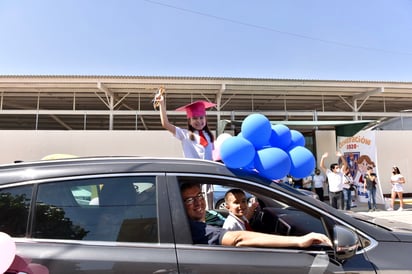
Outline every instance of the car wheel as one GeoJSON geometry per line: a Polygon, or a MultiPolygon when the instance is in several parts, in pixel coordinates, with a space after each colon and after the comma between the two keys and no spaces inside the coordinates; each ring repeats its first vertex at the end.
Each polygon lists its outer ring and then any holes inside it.
{"type": "Polygon", "coordinates": [[[222,199],[223,200],[219,200],[216,204],[215,209],[226,209],[226,205],[224,200],[222,199]]]}

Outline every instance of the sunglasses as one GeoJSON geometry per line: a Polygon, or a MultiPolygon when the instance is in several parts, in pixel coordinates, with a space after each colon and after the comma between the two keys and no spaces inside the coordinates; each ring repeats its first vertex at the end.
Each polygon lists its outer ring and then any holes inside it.
{"type": "Polygon", "coordinates": [[[203,201],[204,199],[204,193],[202,192],[198,194],[197,195],[192,197],[188,197],[183,200],[186,205],[190,205],[194,203],[196,201],[203,201]]]}

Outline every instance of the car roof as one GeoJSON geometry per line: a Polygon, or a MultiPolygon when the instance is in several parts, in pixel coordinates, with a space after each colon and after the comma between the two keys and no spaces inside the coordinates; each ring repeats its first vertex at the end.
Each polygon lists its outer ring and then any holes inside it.
{"type": "Polygon", "coordinates": [[[242,172],[229,169],[223,164],[205,160],[181,158],[175,158],[120,156],[108,156],[106,157],[86,157],[72,158],[53,160],[44,160],[32,162],[22,162],[4,165],[0,165],[0,185],[7,183],[18,182],[28,180],[37,180],[58,177],[65,177],[87,175],[111,173],[144,172],[158,172],[191,173],[214,174],[224,175],[232,177],[237,177],[242,176],[242,172]]]}

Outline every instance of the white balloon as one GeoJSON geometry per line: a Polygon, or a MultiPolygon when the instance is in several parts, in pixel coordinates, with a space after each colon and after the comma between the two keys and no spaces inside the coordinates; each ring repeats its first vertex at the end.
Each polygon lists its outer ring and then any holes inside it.
{"type": "Polygon", "coordinates": [[[219,161],[221,160],[220,149],[221,146],[224,141],[232,137],[230,134],[226,133],[221,133],[216,139],[214,143],[214,149],[212,153],[213,153],[213,160],[215,161],[219,161]]]}
{"type": "Polygon", "coordinates": [[[0,232],[0,273],[3,273],[7,271],[11,264],[12,264],[15,257],[16,251],[16,247],[15,243],[11,237],[7,234],[2,232],[0,232]]]}
{"type": "Polygon", "coordinates": [[[229,138],[232,137],[229,133],[222,133],[222,134],[218,136],[215,142],[215,146],[216,144],[221,145],[223,142],[224,141],[229,138]]]}

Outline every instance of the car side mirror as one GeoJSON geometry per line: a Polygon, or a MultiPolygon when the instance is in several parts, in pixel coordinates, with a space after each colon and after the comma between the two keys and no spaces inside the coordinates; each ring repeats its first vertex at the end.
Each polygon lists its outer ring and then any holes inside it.
{"type": "Polygon", "coordinates": [[[359,239],[357,235],[351,230],[345,227],[340,225],[336,225],[333,230],[334,240],[333,240],[335,256],[337,260],[344,260],[354,256],[359,246],[359,239]]]}

